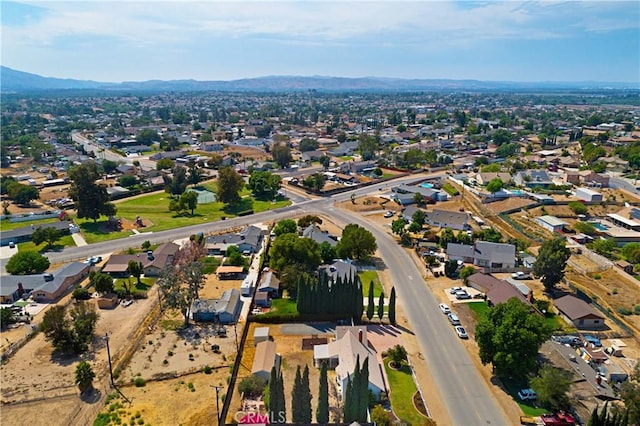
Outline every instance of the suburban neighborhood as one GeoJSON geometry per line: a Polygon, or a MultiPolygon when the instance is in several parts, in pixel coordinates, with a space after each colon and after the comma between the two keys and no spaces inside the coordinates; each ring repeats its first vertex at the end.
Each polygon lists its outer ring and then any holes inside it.
{"type": "Polygon", "coordinates": [[[640,425],[640,184],[640,108],[636,98],[614,90],[585,102],[579,94],[457,93],[386,94],[382,93],[104,93],[100,97],[3,93],[0,263],[2,419],[34,419],[31,424],[252,424],[256,416],[272,424],[519,424],[586,425],[599,411],[640,425]]]}

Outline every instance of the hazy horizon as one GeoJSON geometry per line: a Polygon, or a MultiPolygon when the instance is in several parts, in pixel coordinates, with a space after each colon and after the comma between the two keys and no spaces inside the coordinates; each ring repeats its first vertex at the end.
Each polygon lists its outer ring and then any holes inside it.
{"type": "Polygon", "coordinates": [[[117,83],[126,81],[171,80],[225,81],[269,76],[477,80],[503,82],[591,82],[636,83],[640,82],[640,1],[576,1],[563,2],[469,1],[275,1],[202,2],[188,1],[29,1],[1,1],[2,66],[42,76],[117,83]]]}

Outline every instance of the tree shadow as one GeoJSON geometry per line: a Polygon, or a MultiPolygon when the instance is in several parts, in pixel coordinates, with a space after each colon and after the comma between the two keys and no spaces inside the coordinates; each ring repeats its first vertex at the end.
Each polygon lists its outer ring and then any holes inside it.
{"type": "Polygon", "coordinates": [[[89,404],[93,404],[101,401],[102,396],[102,392],[98,389],[92,387],[92,388],[80,394],[80,399],[84,402],[89,404]]]}
{"type": "Polygon", "coordinates": [[[56,349],[52,353],[50,358],[51,362],[57,364],[61,366],[69,366],[75,363],[79,362],[83,360],[79,355],[61,351],[56,349]]]}
{"type": "Polygon", "coordinates": [[[228,214],[232,214],[236,215],[236,214],[250,210],[253,208],[253,199],[249,198],[242,198],[239,202],[231,204],[227,204],[223,207],[223,211],[228,214]]]}

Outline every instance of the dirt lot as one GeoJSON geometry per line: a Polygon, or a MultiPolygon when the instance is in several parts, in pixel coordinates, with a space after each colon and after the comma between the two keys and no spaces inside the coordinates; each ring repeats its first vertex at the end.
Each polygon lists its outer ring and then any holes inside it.
{"type": "Polygon", "coordinates": [[[350,200],[336,204],[341,208],[348,210],[362,212],[385,210],[389,210],[397,212],[401,210],[401,206],[394,202],[382,197],[366,196],[355,198],[353,202],[350,200]]]}
{"type": "Polygon", "coordinates": [[[233,152],[239,153],[243,158],[247,158],[251,157],[256,161],[266,161],[271,160],[272,157],[264,151],[264,150],[252,147],[239,145],[231,145],[224,148],[223,155],[228,155],[233,152]]]}

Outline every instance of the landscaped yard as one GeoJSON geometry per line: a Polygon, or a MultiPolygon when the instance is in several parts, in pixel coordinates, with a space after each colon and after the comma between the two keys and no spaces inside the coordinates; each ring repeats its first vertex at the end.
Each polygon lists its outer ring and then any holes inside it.
{"type": "Polygon", "coordinates": [[[121,231],[117,232],[109,231],[105,228],[107,221],[106,219],[100,220],[95,223],[90,219],[77,219],[76,217],[75,222],[78,224],[87,243],[91,244],[109,240],[123,238],[131,235],[131,231],[121,231]]]}
{"type": "MultiPolygon", "coordinates": [[[[46,250],[47,251],[56,251],[61,250],[65,247],[71,246],[75,246],[75,243],[71,235],[64,235],[50,248],[46,250]]],[[[20,251],[30,250],[34,250],[43,253],[45,252],[45,248],[47,244],[46,242],[36,245],[31,241],[26,241],[28,242],[19,243],[18,247],[20,251]]]]}
{"type": "Polygon", "coordinates": [[[442,189],[446,192],[451,196],[454,196],[459,195],[459,191],[449,183],[446,183],[442,185],[442,189]]]}
{"type": "Polygon", "coordinates": [[[413,403],[413,395],[417,392],[417,388],[413,380],[410,367],[404,363],[400,369],[396,370],[389,367],[389,359],[385,357],[384,365],[389,381],[390,394],[389,395],[393,411],[401,420],[412,425],[421,425],[427,420],[422,414],[418,412],[413,403]]]}
{"type": "Polygon", "coordinates": [[[476,319],[477,320],[481,320],[480,319],[488,314],[490,308],[489,307],[487,303],[483,301],[484,302],[471,302],[466,305],[474,312],[476,319]]]}
{"type": "Polygon", "coordinates": [[[132,286],[130,289],[131,291],[135,290],[140,291],[148,291],[155,282],[157,280],[154,278],[149,278],[145,277],[140,279],[140,284],[138,284],[137,280],[134,276],[129,278],[122,278],[114,280],[114,288],[117,292],[117,290],[124,289],[125,285],[131,282],[132,286]]]}
{"type": "Polygon", "coordinates": [[[298,314],[296,301],[288,298],[280,298],[276,299],[273,299],[270,311],[264,315],[268,316],[273,315],[296,315],[298,314]]]}
{"type": "Polygon", "coordinates": [[[7,219],[0,221],[0,228],[2,231],[6,231],[30,226],[31,224],[35,227],[46,224],[58,222],[60,220],[57,218],[50,218],[48,219],[36,220],[32,221],[16,222],[11,222],[7,219]]]}
{"type": "Polygon", "coordinates": [[[364,271],[358,273],[362,284],[363,290],[363,296],[368,298],[369,286],[372,280],[374,284],[374,296],[376,299],[376,303],[379,296],[383,291],[383,288],[377,273],[377,271],[372,271],[368,270],[364,271]]]}

